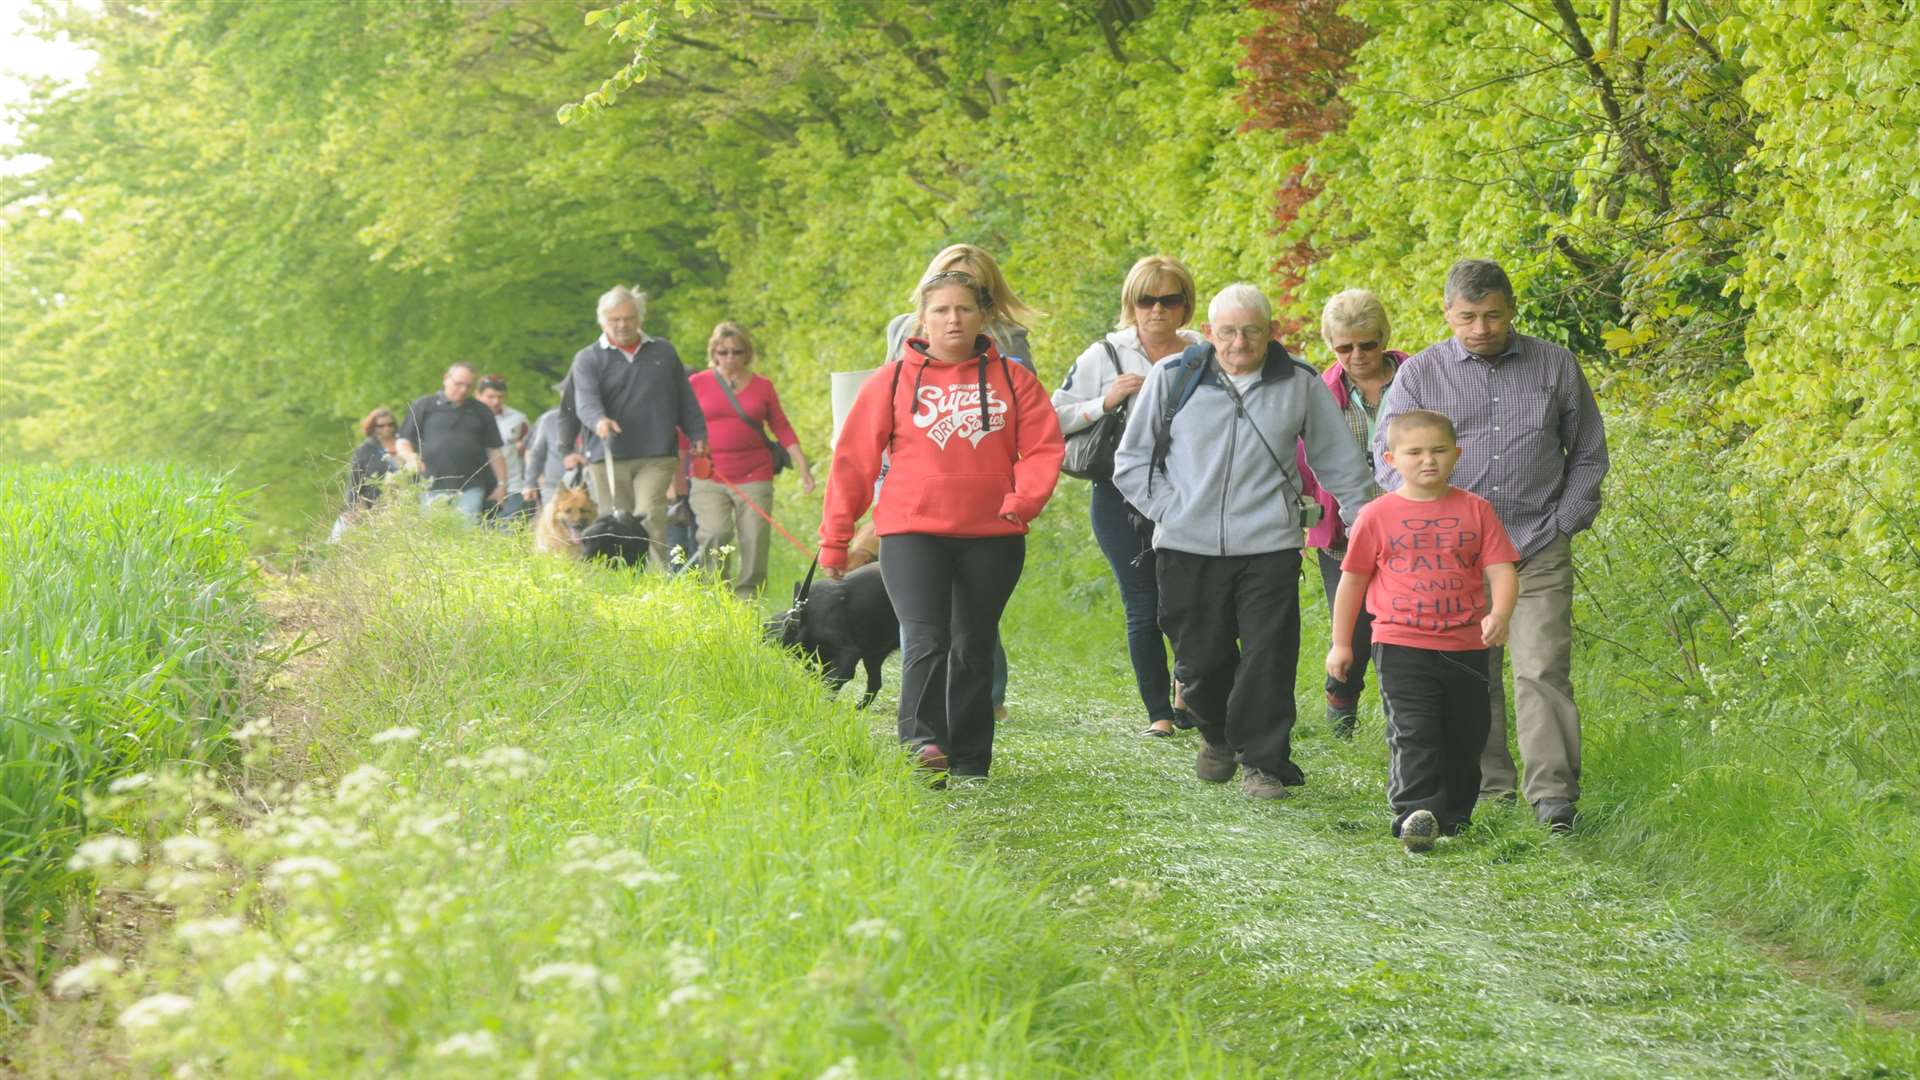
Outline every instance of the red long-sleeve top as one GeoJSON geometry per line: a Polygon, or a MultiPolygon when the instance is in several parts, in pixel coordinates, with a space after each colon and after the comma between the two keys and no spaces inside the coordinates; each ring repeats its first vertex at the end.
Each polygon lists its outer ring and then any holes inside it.
{"type": "Polygon", "coordinates": [[[1065,448],[1057,419],[1039,380],[1022,366],[1004,361],[984,334],[972,359],[952,363],[928,357],[926,341],[909,339],[900,361],[877,371],[862,388],[843,425],[834,453],[820,530],[822,567],[843,568],[855,524],[873,500],[884,451],[890,462],[873,518],[879,536],[908,533],[963,537],[1022,535],[1047,502],[1056,485],[1065,448]]]}

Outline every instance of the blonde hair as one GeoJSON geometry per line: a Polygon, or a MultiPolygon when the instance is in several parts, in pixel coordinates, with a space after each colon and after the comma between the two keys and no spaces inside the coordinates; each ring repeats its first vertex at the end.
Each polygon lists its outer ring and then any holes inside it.
{"type": "Polygon", "coordinates": [[[1371,290],[1355,288],[1345,290],[1331,297],[1323,307],[1321,331],[1323,340],[1331,345],[1331,337],[1335,332],[1358,333],[1376,332],[1383,346],[1390,335],[1390,325],[1384,306],[1371,290]]]}
{"type": "Polygon", "coordinates": [[[1147,292],[1153,281],[1163,276],[1174,278],[1185,306],[1185,316],[1179,325],[1184,326],[1195,316],[1197,299],[1195,282],[1190,270],[1176,258],[1160,255],[1149,255],[1138,260],[1130,270],[1123,285],[1120,310],[1115,329],[1126,329],[1137,325],[1135,305],[1147,292]]]}
{"type": "Polygon", "coordinates": [[[984,294],[982,307],[990,325],[1029,330],[1031,322],[1046,314],[1028,306],[1013,293],[995,259],[981,247],[962,243],[946,247],[932,259],[910,296],[914,318],[913,331],[918,332],[923,329],[919,322],[919,313],[923,305],[925,294],[934,277],[944,272],[959,271],[969,275],[984,294]]]}
{"type": "Polygon", "coordinates": [[[739,341],[748,352],[746,364],[751,365],[756,356],[755,346],[748,332],[740,325],[727,319],[716,324],[707,343],[707,354],[709,367],[715,366],[713,349],[724,340],[731,339],[739,341]]]}

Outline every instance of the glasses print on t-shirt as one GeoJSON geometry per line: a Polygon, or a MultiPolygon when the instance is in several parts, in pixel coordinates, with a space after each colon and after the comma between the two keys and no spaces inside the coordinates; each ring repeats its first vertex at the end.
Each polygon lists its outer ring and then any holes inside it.
{"type": "Polygon", "coordinates": [[[921,386],[916,394],[912,420],[943,451],[951,439],[958,436],[976,447],[989,432],[1006,427],[1009,404],[990,384],[987,389],[987,412],[989,427],[983,428],[980,404],[980,385],[975,383],[945,386],[921,386]]]}
{"type": "Polygon", "coordinates": [[[1475,593],[1482,587],[1481,558],[1481,537],[1473,522],[1454,515],[1431,517],[1410,514],[1400,518],[1384,538],[1383,568],[1404,582],[1404,590],[1396,589],[1392,594],[1387,622],[1429,632],[1441,632],[1462,625],[1475,617],[1475,593]]]}

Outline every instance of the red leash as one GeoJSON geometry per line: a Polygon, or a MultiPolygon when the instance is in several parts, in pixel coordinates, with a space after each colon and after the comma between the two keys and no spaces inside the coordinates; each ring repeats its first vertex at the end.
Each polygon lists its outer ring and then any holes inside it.
{"type": "Polygon", "coordinates": [[[787,530],[767,511],[742,490],[713,468],[711,458],[703,455],[692,459],[690,471],[694,478],[717,481],[743,501],[794,546],[802,556],[817,558],[816,553],[796,538],[787,530]]]}

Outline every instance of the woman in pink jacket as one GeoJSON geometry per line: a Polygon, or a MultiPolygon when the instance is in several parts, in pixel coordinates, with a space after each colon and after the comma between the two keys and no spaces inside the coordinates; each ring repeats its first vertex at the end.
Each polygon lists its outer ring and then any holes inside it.
{"type": "MultiPolygon", "coordinates": [[[[1351,288],[1332,297],[1323,308],[1322,337],[1335,359],[1321,377],[1342,412],[1363,454],[1370,454],[1376,422],[1399,363],[1407,359],[1407,353],[1386,349],[1391,327],[1383,305],[1371,291],[1351,288]]],[[[1323,509],[1322,520],[1308,532],[1307,545],[1318,550],[1318,562],[1330,611],[1337,590],[1348,539],[1333,496],[1319,486],[1307,465],[1303,447],[1296,446],[1297,463],[1304,482],[1303,493],[1317,500],[1323,509]]],[[[1351,738],[1356,726],[1357,708],[1371,651],[1371,616],[1362,610],[1353,637],[1354,659],[1343,681],[1329,677],[1325,684],[1327,720],[1335,737],[1351,738]]]]}

